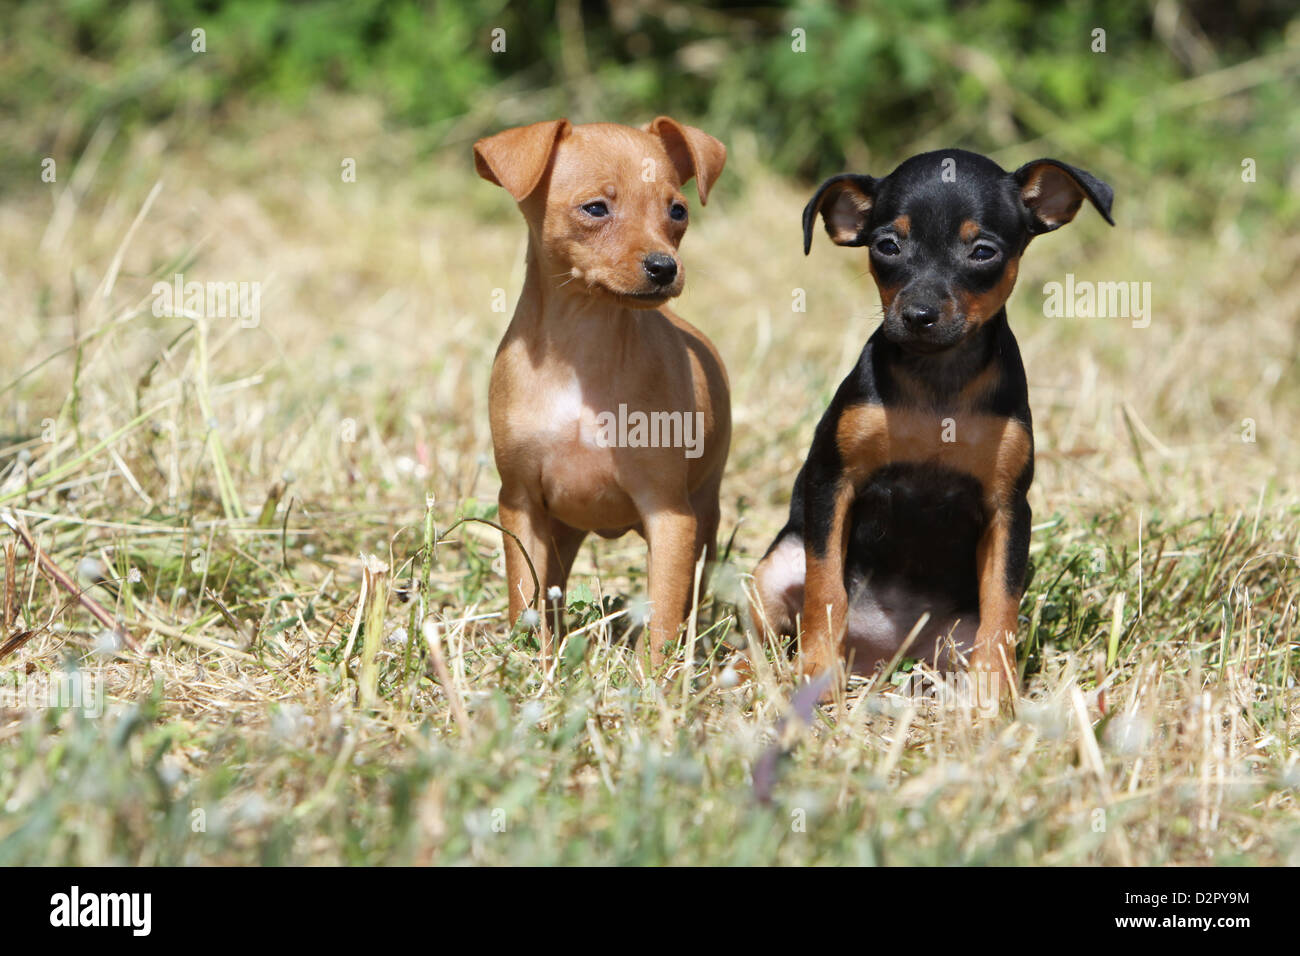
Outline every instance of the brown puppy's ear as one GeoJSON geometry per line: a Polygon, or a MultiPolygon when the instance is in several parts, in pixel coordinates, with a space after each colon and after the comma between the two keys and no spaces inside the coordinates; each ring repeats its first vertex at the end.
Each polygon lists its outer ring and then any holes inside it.
{"type": "Polygon", "coordinates": [[[536,188],[548,166],[556,144],[571,129],[567,118],[509,129],[477,141],[473,146],[476,170],[482,178],[507,190],[516,201],[522,201],[536,188]]]}
{"type": "Polygon", "coordinates": [[[726,159],[726,148],[720,141],[696,128],[681,124],[667,116],[659,116],[644,127],[645,131],[659,136],[683,186],[694,176],[697,180],[697,188],[702,206],[706,205],[709,192],[723,169],[726,159]]]}
{"type": "Polygon", "coordinates": [[[866,244],[865,228],[873,202],[877,180],[870,176],[854,174],[841,174],[824,181],[803,211],[804,250],[806,256],[810,252],[813,228],[818,212],[822,215],[826,230],[833,242],[843,246],[860,246],[866,244]]]}
{"type": "Polygon", "coordinates": [[[1085,197],[1089,200],[1109,224],[1115,225],[1111,215],[1113,192],[1110,186],[1085,171],[1051,159],[1040,159],[1024,165],[1012,175],[1020,187],[1020,197],[1031,218],[1031,233],[1035,235],[1052,231],[1073,220],[1085,197]]]}

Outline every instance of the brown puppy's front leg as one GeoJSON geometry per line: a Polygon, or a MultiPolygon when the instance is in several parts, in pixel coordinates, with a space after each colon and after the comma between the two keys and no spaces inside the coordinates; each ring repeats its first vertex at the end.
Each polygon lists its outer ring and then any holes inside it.
{"type": "Polygon", "coordinates": [[[644,521],[649,549],[649,587],[651,607],[649,630],[650,667],[657,671],[665,661],[664,645],[677,637],[691,599],[698,527],[697,518],[688,506],[655,510],[644,521]]]}
{"type": "Polygon", "coordinates": [[[568,576],[587,532],[569,526],[552,517],[548,521],[547,548],[547,570],[545,578],[541,579],[544,590],[544,606],[542,626],[553,635],[552,644],[564,633],[563,616],[566,603],[565,596],[568,576]],[[558,589],[558,598],[553,596],[558,589]]]}
{"type": "Polygon", "coordinates": [[[717,478],[696,491],[691,498],[692,508],[697,518],[696,536],[693,553],[691,593],[691,600],[694,599],[694,565],[704,554],[705,564],[699,586],[699,597],[704,596],[717,555],[717,537],[720,520],[719,486],[721,479],[720,470],[717,478]]]}
{"type": "MultiPolygon", "coordinates": [[[[526,498],[508,497],[504,486],[499,496],[499,517],[502,527],[512,534],[503,535],[509,608],[509,620],[512,627],[526,609],[542,610],[536,589],[545,589],[552,575],[547,530],[550,519],[540,507],[526,498]],[[536,587],[528,563],[519,547],[522,543],[537,575],[536,587]]],[[[553,642],[547,615],[543,614],[540,623],[541,657],[544,671],[549,668],[553,647],[553,642]]]]}

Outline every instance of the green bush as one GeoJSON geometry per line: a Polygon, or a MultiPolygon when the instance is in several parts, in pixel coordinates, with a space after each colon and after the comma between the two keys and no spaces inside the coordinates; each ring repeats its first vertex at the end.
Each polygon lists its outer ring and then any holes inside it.
{"type": "MultiPolygon", "coordinates": [[[[881,173],[914,148],[955,144],[987,152],[1031,140],[1120,178],[1230,181],[1247,155],[1258,161],[1260,188],[1251,192],[1260,209],[1291,218],[1298,203],[1282,174],[1300,145],[1300,117],[1292,95],[1297,61],[1285,39],[1293,6],[1285,0],[1262,0],[1225,16],[1219,6],[1193,2],[1176,24],[1157,30],[1146,7],[1116,0],[1052,8],[1009,0],[951,6],[938,0],[842,3],[808,0],[787,3],[646,3],[631,7],[576,0],[423,4],[408,0],[333,0],[284,6],[247,0],[71,0],[17,4],[0,13],[0,108],[19,119],[0,147],[5,172],[69,134],[85,138],[104,115],[126,124],[178,116],[206,124],[246,101],[276,100],[294,108],[324,89],[376,97],[395,120],[428,132],[430,149],[463,146],[474,137],[506,125],[555,116],[637,122],[666,111],[723,135],[754,130],[769,165],[809,179],[867,163],[881,173]],[[1202,75],[1245,63],[1243,75],[1217,86],[1202,75]],[[206,30],[206,54],[191,52],[191,32],[206,30]],[[1093,30],[1106,30],[1106,53],[1093,52],[1093,30]],[[505,30],[505,50],[492,52],[495,29],[505,30]],[[795,30],[802,30],[806,52],[792,50],[795,30]]],[[[1184,215],[1195,221],[1207,214],[1190,183],[1184,215]]]]}

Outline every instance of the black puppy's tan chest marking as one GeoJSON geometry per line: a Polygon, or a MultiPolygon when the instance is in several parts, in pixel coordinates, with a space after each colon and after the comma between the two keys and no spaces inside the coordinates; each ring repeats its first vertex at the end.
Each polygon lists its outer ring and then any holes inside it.
{"type": "Polygon", "coordinates": [[[836,528],[842,527],[847,511],[858,493],[879,470],[896,463],[931,467],[975,478],[981,491],[983,506],[990,514],[1010,501],[1032,458],[1032,434],[1026,426],[1013,418],[974,411],[955,411],[946,415],[931,410],[860,403],[841,410],[836,426],[835,444],[841,466],[831,504],[831,514],[805,528],[807,545],[818,555],[824,553],[836,528]]]}
{"type": "Polygon", "coordinates": [[[890,463],[934,465],[975,477],[984,491],[989,508],[996,508],[1008,495],[1032,455],[1032,436],[1025,425],[1009,417],[970,411],[955,411],[950,414],[905,407],[866,404],[848,407],[842,414],[836,430],[837,444],[848,477],[856,486],[865,482],[874,470],[890,463]]]}

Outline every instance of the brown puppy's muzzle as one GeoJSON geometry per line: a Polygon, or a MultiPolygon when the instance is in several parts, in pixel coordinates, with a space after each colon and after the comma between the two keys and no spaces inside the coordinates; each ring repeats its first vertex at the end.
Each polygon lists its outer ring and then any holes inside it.
{"type": "Polygon", "coordinates": [[[675,257],[661,252],[652,252],[645,256],[642,262],[642,267],[645,274],[656,289],[665,290],[674,285],[679,272],[678,262],[675,257]]]}
{"type": "Polygon", "coordinates": [[[618,292],[619,296],[630,304],[651,307],[659,305],[680,294],[684,286],[684,272],[678,259],[669,253],[652,252],[643,256],[640,261],[639,276],[629,278],[628,287],[618,292]]]}

